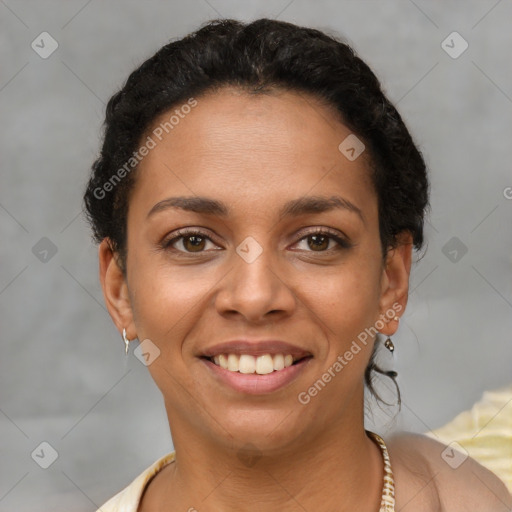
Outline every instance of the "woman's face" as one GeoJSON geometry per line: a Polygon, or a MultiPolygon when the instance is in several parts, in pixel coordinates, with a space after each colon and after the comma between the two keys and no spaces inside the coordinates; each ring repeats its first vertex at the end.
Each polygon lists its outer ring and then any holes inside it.
{"type": "MultiPolygon", "coordinates": [[[[353,161],[338,148],[351,132],[335,118],[332,112],[309,96],[281,91],[266,95],[252,95],[229,88],[197,99],[197,105],[160,139],[150,133],[171,116],[168,112],[155,122],[149,133],[157,144],[140,163],[128,211],[127,272],[125,281],[103,243],[100,253],[104,287],[112,316],[121,331],[126,326],[129,338],[149,341],[149,370],[164,397],[173,436],[191,432],[231,445],[236,441],[271,448],[316,435],[328,425],[337,428],[345,419],[362,415],[364,371],[373,347],[372,336],[363,344],[361,333],[372,327],[398,302],[405,307],[408,268],[404,252],[398,252],[383,266],[378,224],[377,198],[370,180],[366,151],[353,161]],[[201,357],[217,344],[238,340],[254,342],[279,340],[290,344],[312,356],[291,370],[279,370],[266,375],[232,374],[201,357]],[[315,394],[307,392],[330,368],[331,380],[315,394]],[[287,371],[293,378],[278,383],[278,371],[287,371]],[[343,358],[342,370],[333,370],[333,364],[343,358]],[[343,357],[352,348],[353,358],[343,357]]],[[[379,331],[396,330],[394,321],[379,331]]]]}

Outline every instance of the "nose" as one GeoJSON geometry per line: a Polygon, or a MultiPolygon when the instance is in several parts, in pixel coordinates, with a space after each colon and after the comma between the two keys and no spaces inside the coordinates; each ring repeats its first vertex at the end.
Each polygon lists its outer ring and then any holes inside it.
{"type": "Polygon", "coordinates": [[[247,321],[253,323],[266,323],[270,318],[275,319],[288,316],[293,312],[297,304],[295,295],[286,280],[291,276],[280,275],[277,265],[273,264],[268,250],[264,250],[256,260],[251,262],[246,261],[236,253],[233,253],[231,269],[220,283],[221,287],[218,291],[215,298],[215,305],[219,314],[226,317],[242,317],[247,321]]]}

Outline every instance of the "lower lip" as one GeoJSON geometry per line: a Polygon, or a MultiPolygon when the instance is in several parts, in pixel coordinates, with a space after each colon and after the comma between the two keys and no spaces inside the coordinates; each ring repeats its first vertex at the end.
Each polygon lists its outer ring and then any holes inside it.
{"type": "Polygon", "coordinates": [[[201,359],[218,380],[226,384],[238,392],[255,395],[270,393],[282,388],[295,379],[306,367],[313,357],[309,357],[302,360],[296,364],[271,373],[262,375],[256,374],[245,374],[224,369],[207,359],[201,359]]]}

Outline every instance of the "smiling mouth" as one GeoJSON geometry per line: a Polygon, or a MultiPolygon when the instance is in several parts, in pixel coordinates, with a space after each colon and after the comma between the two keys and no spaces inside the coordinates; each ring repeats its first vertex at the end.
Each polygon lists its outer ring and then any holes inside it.
{"type": "Polygon", "coordinates": [[[254,356],[247,354],[220,354],[212,357],[202,356],[201,358],[209,361],[219,367],[225,370],[236,373],[264,375],[280,372],[286,368],[296,365],[305,360],[313,357],[311,355],[295,358],[290,354],[266,354],[258,356],[254,356]]]}

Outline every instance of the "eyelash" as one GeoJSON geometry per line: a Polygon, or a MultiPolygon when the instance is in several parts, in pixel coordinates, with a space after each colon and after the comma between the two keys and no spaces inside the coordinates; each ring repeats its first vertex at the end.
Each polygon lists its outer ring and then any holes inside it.
{"type": "MultiPolygon", "coordinates": [[[[323,251],[315,251],[311,250],[307,252],[329,253],[334,250],[350,249],[353,245],[345,239],[339,236],[339,234],[326,228],[323,228],[313,231],[299,233],[300,237],[294,245],[314,235],[326,236],[338,243],[338,247],[327,249],[323,251]]],[[[180,229],[170,238],[164,239],[161,245],[162,249],[167,250],[174,250],[179,253],[190,255],[195,253],[193,252],[182,251],[172,248],[172,245],[181,239],[192,236],[197,236],[215,243],[212,238],[202,231],[190,229],[180,229]]],[[[200,254],[209,251],[198,251],[197,254],[200,254]]]]}

